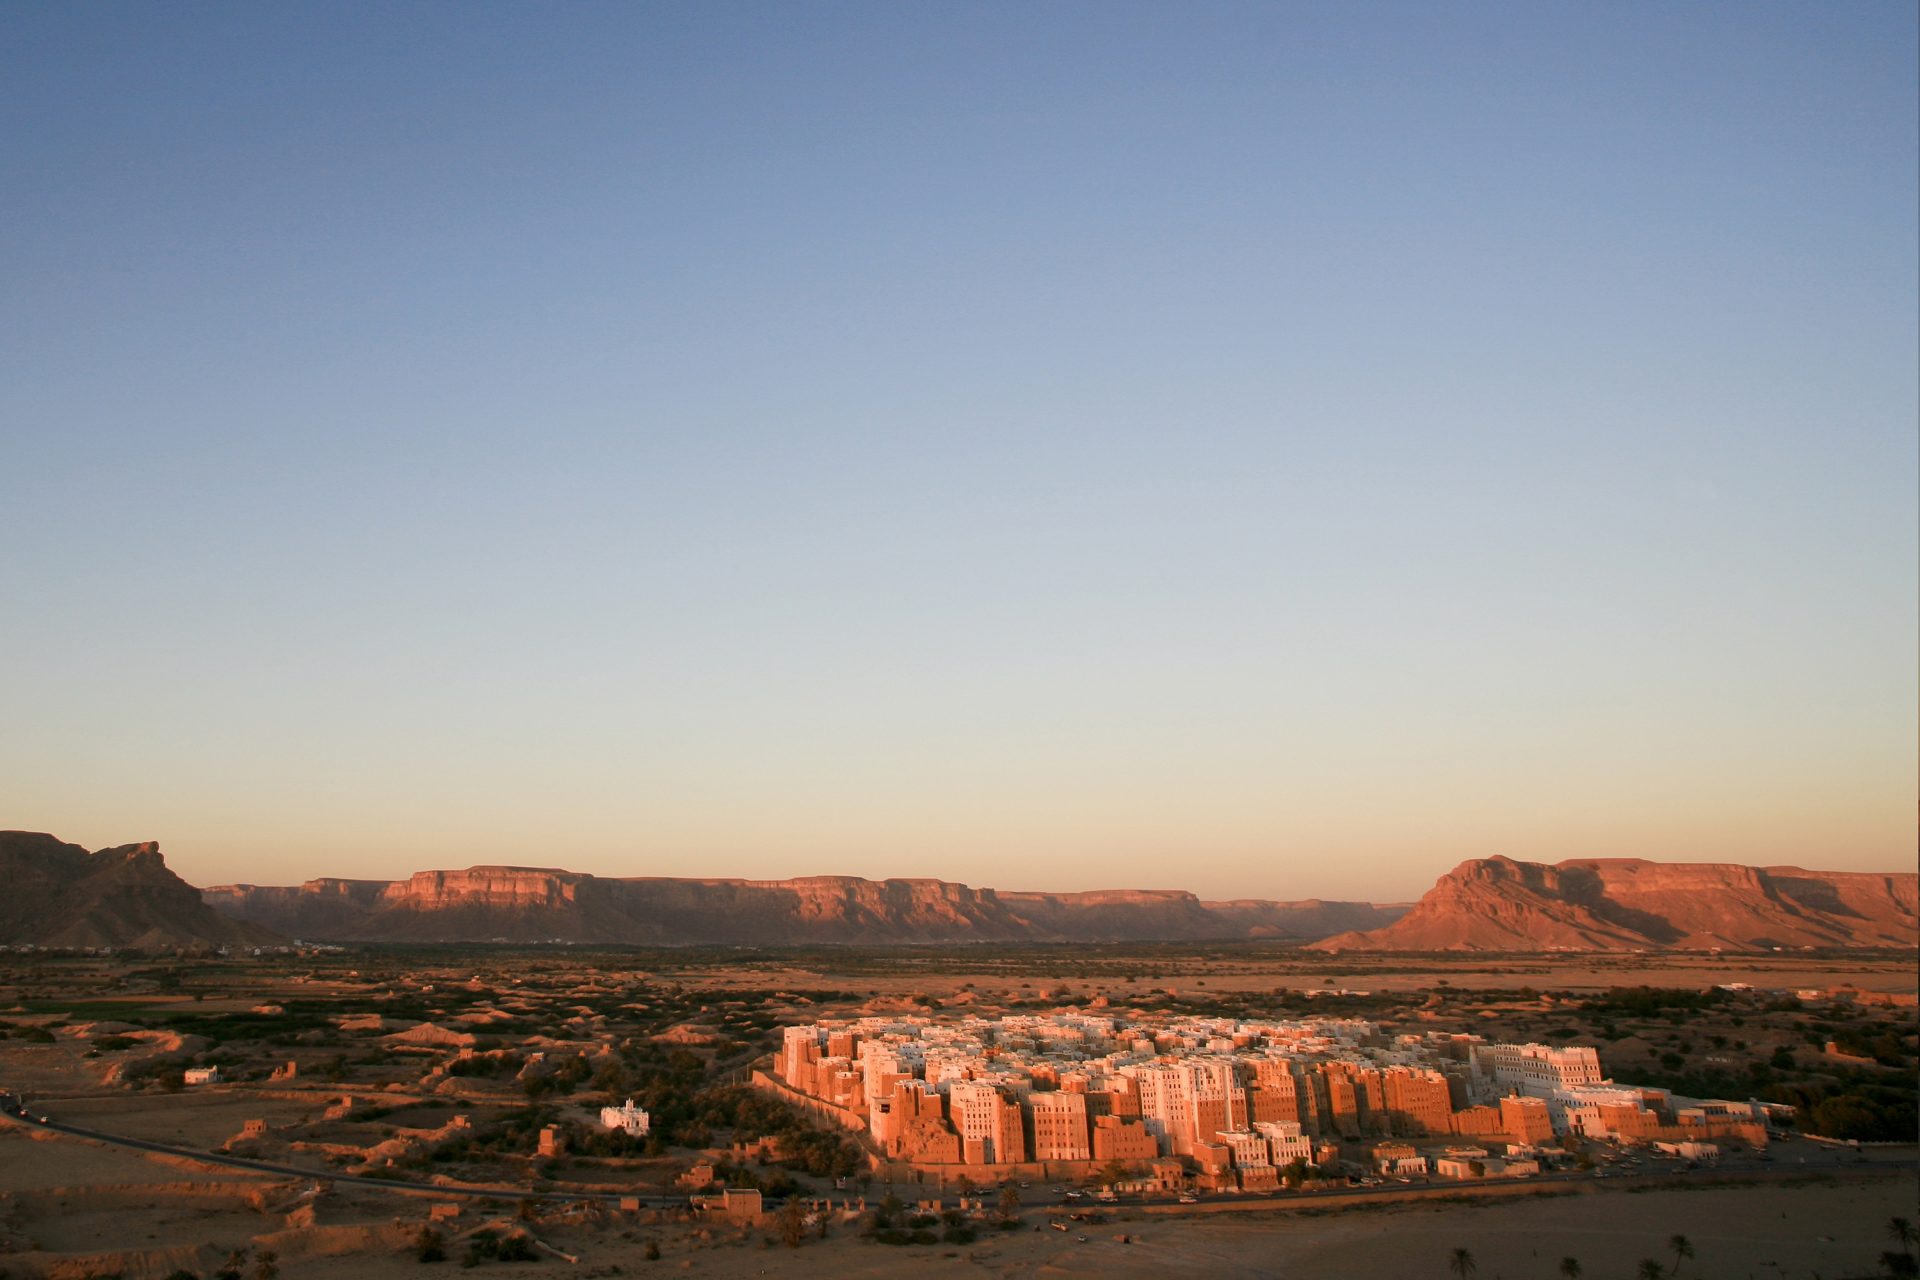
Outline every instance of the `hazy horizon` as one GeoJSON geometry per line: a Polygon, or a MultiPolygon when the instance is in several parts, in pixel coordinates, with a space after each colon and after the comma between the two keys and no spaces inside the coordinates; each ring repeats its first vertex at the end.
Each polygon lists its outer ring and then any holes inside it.
{"type": "MultiPolygon", "coordinates": [[[[401,871],[348,873],[321,866],[299,874],[273,878],[240,876],[223,882],[198,876],[183,868],[203,865],[206,860],[188,855],[184,860],[165,840],[154,840],[171,870],[199,889],[234,884],[289,886],[320,878],[384,880],[403,880],[419,872],[464,871],[476,867],[501,867],[516,870],[583,873],[612,878],[676,878],[765,881],[861,875],[856,873],[826,869],[800,870],[772,876],[738,874],[710,869],[624,871],[617,863],[604,860],[596,867],[527,859],[500,859],[415,866],[401,871]]],[[[1298,888],[1285,892],[1207,892],[1182,883],[1090,883],[1067,886],[1045,883],[990,882],[957,875],[925,875],[905,872],[862,875],[866,879],[937,879],[967,884],[971,888],[1044,893],[1074,893],[1108,891],[1187,891],[1206,901],[1221,901],[1237,899],[1367,901],[1379,904],[1412,903],[1460,863],[1456,861],[1437,867],[1429,877],[1405,892],[1339,895],[1298,888]]],[[[1821,866],[1790,862],[1744,864],[1863,874],[1916,874],[1911,867],[1821,866]]],[[[142,841],[94,842],[72,839],[57,831],[45,833],[96,852],[142,841]]],[[[1518,861],[1549,862],[1616,859],[1633,860],[1631,855],[1591,854],[1552,859],[1534,859],[1510,855],[1518,861]]],[[[1658,862],[1734,862],[1738,859],[1645,859],[1658,862]]],[[[343,859],[339,865],[364,865],[365,855],[343,859]]]]}
{"type": "Polygon", "coordinates": [[[1920,21],[1913,6],[1276,5],[344,7],[11,6],[0,19],[9,198],[0,242],[1,822],[94,847],[154,838],[189,882],[278,884],[506,862],[616,875],[932,877],[1016,889],[1175,888],[1220,897],[1410,900],[1465,857],[1637,857],[1849,870],[1912,869],[1920,786],[1920,21]]]}

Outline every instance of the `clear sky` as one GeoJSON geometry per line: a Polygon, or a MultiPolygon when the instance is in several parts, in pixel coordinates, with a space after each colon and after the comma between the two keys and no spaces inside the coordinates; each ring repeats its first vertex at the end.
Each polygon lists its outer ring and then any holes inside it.
{"type": "Polygon", "coordinates": [[[156,837],[189,880],[278,882],[504,861],[621,874],[937,876],[1011,888],[1187,887],[1209,896],[1411,898],[1460,858],[1621,855],[1908,871],[1915,866],[1918,289],[1916,6],[1887,0],[1842,4],[7,4],[0,27],[0,822],[96,846],[156,837]]]}

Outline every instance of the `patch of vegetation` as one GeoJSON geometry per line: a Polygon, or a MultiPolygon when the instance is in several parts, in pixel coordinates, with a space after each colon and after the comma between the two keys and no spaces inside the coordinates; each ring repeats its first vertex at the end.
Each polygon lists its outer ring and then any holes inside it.
{"type": "Polygon", "coordinates": [[[1832,1036],[1835,1046],[1840,1052],[1855,1056],[1871,1058],[1881,1065],[1891,1068],[1904,1068],[1910,1063],[1903,1036],[1890,1029],[1874,1035],[1872,1029],[1845,1027],[1834,1029],[1832,1036]]]}
{"type": "Polygon", "coordinates": [[[1700,990],[1676,989],[1640,986],[1627,988],[1612,988],[1604,995],[1587,1000],[1582,1006],[1583,1011],[1605,1017],[1651,1018],[1674,1012],[1694,1012],[1723,1005],[1729,1000],[1729,993],[1717,987],[1700,990]]]}
{"type": "Polygon", "coordinates": [[[445,1242],[442,1232],[429,1225],[422,1227],[414,1242],[416,1260],[422,1263],[432,1263],[442,1261],[446,1259],[445,1242]]]}
{"type": "MultiPolygon", "coordinates": [[[[1809,1104],[1799,1101],[1802,1128],[1810,1134],[1842,1140],[1910,1142],[1920,1126],[1920,1102],[1911,1090],[1878,1085],[1856,1086],[1844,1092],[1846,1086],[1835,1083],[1809,1104]]],[[[1807,1083],[1769,1088],[1768,1095],[1781,1094],[1797,1098],[1811,1097],[1820,1086],[1807,1083]]],[[[1786,1098],[1769,1097],[1776,1102],[1786,1098]]]]}
{"type": "Polygon", "coordinates": [[[503,1236],[489,1228],[483,1228],[469,1237],[468,1247],[461,1261],[462,1267],[473,1267],[489,1261],[534,1261],[536,1254],[528,1237],[522,1232],[516,1231],[503,1236]]]}

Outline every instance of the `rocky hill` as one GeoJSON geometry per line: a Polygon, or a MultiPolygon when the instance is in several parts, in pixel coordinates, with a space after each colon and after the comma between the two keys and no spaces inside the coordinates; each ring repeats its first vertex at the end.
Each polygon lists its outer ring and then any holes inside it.
{"type": "Polygon", "coordinates": [[[1386,927],[1338,934],[1314,944],[1323,950],[1597,950],[1694,949],[1763,950],[1775,947],[1913,947],[1920,943],[1915,901],[1920,878],[1913,873],[1867,874],[1713,863],[1659,863],[1635,859],[1579,859],[1551,865],[1496,857],[1465,862],[1446,875],[1403,917],[1386,927]]]}
{"type": "Polygon", "coordinates": [[[222,915],[205,904],[199,892],[167,868],[156,842],[145,842],[90,852],[45,833],[0,830],[0,916],[0,943],[69,947],[124,947],[160,949],[216,945],[255,945],[280,941],[269,929],[222,915]]]}
{"type": "Polygon", "coordinates": [[[1202,940],[1272,937],[1312,939],[1346,928],[1385,925],[1404,908],[1358,903],[1203,902],[1189,892],[1125,890],[1059,894],[997,891],[934,879],[889,879],[825,876],[773,881],[675,878],[609,878],[555,869],[479,866],[457,871],[424,871],[399,881],[314,880],[298,887],[222,886],[205,890],[205,901],[232,917],[305,939],[345,941],[568,941],[644,944],[744,944],[1202,940]]]}

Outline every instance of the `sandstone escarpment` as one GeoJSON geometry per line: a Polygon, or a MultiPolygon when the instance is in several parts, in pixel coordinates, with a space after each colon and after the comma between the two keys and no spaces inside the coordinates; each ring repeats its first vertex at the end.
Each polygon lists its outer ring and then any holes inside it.
{"type": "Polygon", "coordinates": [[[0,883],[8,888],[0,897],[0,942],[60,947],[170,948],[219,945],[255,945],[279,940],[269,929],[218,913],[203,901],[199,893],[168,869],[156,842],[143,842],[90,852],[45,833],[0,831],[0,883]]]}
{"type": "Polygon", "coordinates": [[[1660,863],[1637,859],[1578,859],[1550,865],[1496,857],[1465,862],[1446,875],[1400,920],[1386,928],[1340,934],[1315,944],[1323,949],[1448,950],[1501,950],[1768,949],[1776,947],[1912,947],[1920,942],[1920,923],[1915,916],[1916,875],[1823,872],[1791,867],[1758,868],[1726,863],[1660,863]]]}
{"type": "Polygon", "coordinates": [[[928,878],[873,880],[847,876],[814,876],[783,880],[602,877],[553,869],[481,866],[459,871],[431,871],[390,882],[315,880],[296,888],[231,885],[206,890],[207,901],[233,915],[306,939],[344,941],[559,941],[643,944],[719,943],[748,945],[1046,941],[1206,940],[1258,937],[1313,938],[1357,923],[1375,926],[1393,918],[1397,910],[1360,903],[1234,902],[1218,910],[1185,891],[1121,890],[1068,893],[1005,892],[928,878]]]}
{"type": "Polygon", "coordinates": [[[320,938],[356,924],[375,908],[390,882],[375,880],[352,880],[327,877],[311,880],[297,886],[227,885],[201,890],[204,901],[222,914],[251,921],[284,936],[294,937],[305,931],[320,938]]]}

